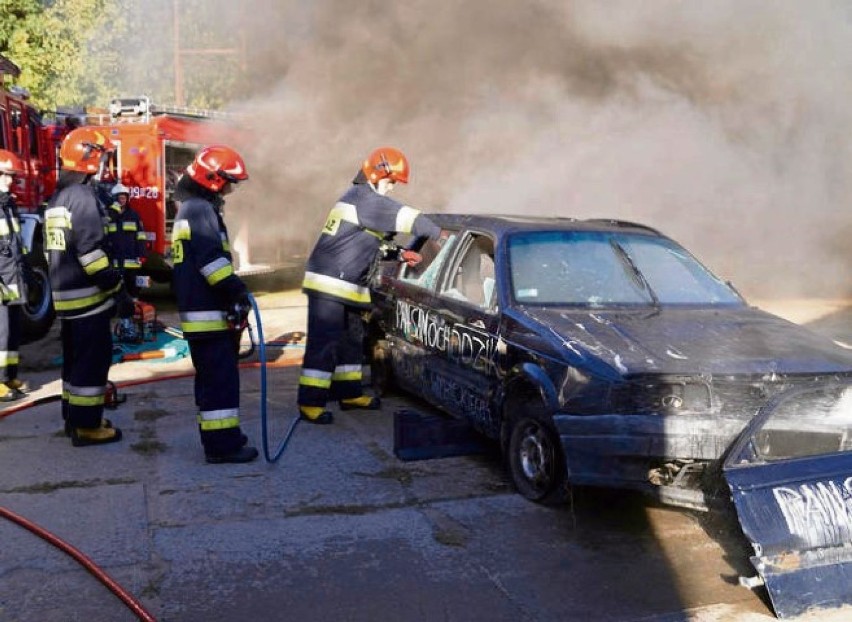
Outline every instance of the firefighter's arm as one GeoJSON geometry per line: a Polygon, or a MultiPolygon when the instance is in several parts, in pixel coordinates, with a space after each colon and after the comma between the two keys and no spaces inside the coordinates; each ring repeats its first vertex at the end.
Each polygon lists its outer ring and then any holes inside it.
{"type": "Polygon", "coordinates": [[[77,209],[71,210],[71,230],[74,240],[77,253],[77,258],[81,266],[97,287],[104,291],[117,291],[121,282],[120,273],[113,267],[109,256],[105,250],[105,238],[104,226],[96,203],[93,199],[90,204],[81,204],[77,209]]]}
{"type": "Polygon", "coordinates": [[[198,262],[197,268],[210,286],[228,303],[234,303],[243,298],[247,293],[247,288],[241,279],[236,275],[234,267],[223,246],[223,242],[220,236],[218,223],[212,214],[205,214],[199,219],[198,226],[192,228],[192,234],[193,244],[197,252],[198,262]]]}

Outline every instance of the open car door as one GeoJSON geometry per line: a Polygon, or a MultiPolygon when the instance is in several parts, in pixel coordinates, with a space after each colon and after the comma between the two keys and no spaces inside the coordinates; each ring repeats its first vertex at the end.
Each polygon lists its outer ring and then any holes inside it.
{"type": "Polygon", "coordinates": [[[724,466],[724,472],[743,531],[752,544],[755,553],[751,560],[765,585],[777,616],[781,618],[798,615],[808,610],[835,607],[852,603],[852,384],[832,382],[787,391],[773,398],[748,425],[733,446],[724,466]]]}

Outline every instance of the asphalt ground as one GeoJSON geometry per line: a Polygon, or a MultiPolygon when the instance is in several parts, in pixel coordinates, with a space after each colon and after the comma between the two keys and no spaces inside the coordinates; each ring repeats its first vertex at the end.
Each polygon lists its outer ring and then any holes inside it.
{"type": "MultiPolygon", "coordinates": [[[[387,397],[380,412],[339,412],[333,426],[299,424],[282,458],[275,464],[206,465],[195,427],[191,367],[187,359],[173,362],[137,361],[114,365],[110,375],[128,400],[106,415],[125,432],[120,444],[74,449],[62,432],[58,401],[15,411],[16,403],[0,412],[0,507],[26,518],[80,550],[161,621],[396,620],[519,620],[756,622],[775,619],[762,593],[738,586],[738,576],[752,574],[746,558],[750,549],[735,526],[724,517],[661,507],[636,493],[577,488],[567,505],[549,509],[525,501],[513,491],[495,453],[410,462],[398,460],[393,451],[393,412],[403,408],[433,413],[426,405],[401,395],[387,397]]],[[[0,621],[118,621],[137,617],[85,569],[54,547],[14,523],[0,518],[0,621]]],[[[295,396],[301,351],[298,343],[270,351],[267,404],[273,451],[295,415],[295,396]]],[[[300,293],[258,294],[267,342],[304,330],[305,306],[300,293]]],[[[58,394],[56,332],[22,350],[24,374],[34,387],[30,400],[58,394]]],[[[241,375],[243,429],[260,446],[261,370],[247,365],[241,375]]],[[[795,318],[839,339],[851,339],[848,307],[823,307],[823,312],[795,318]]],[[[852,620],[852,608],[800,616],[802,622],[852,620]]],[[[161,302],[161,321],[175,321],[168,302],[161,302]]]]}

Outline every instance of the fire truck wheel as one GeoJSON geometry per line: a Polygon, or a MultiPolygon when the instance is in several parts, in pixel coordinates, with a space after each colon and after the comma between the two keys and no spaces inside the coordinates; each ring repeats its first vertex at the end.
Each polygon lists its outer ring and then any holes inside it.
{"type": "Polygon", "coordinates": [[[55,315],[46,265],[32,265],[31,279],[29,279],[27,301],[23,306],[22,323],[23,343],[28,343],[39,340],[47,334],[53,324],[55,315]]]}

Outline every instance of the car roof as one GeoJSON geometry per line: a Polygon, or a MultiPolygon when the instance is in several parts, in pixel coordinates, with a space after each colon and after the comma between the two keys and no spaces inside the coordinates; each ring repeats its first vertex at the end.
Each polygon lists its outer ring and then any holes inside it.
{"type": "Polygon", "coordinates": [[[597,218],[593,219],[578,219],[566,217],[526,216],[519,215],[468,214],[431,213],[426,215],[440,226],[447,228],[466,228],[492,232],[498,235],[519,231],[559,230],[574,231],[627,231],[664,236],[661,232],[649,226],[638,223],[616,219],[597,218]]]}

